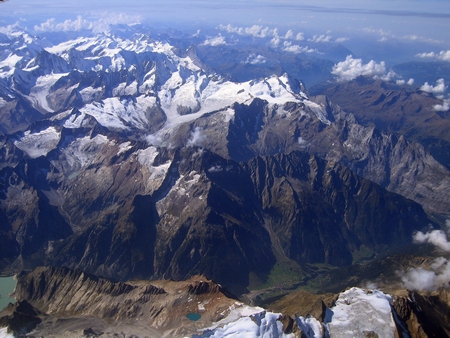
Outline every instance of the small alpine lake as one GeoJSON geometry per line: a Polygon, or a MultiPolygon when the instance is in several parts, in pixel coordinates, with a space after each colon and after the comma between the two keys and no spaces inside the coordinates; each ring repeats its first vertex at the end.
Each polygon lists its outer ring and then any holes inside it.
{"type": "Polygon", "coordinates": [[[186,315],[187,318],[192,321],[198,321],[201,317],[201,315],[197,313],[190,313],[186,315]]]}
{"type": "Polygon", "coordinates": [[[10,297],[10,295],[14,290],[16,286],[16,280],[14,279],[14,275],[9,277],[0,277],[0,311],[4,309],[9,303],[15,303],[15,298],[10,297]]]}

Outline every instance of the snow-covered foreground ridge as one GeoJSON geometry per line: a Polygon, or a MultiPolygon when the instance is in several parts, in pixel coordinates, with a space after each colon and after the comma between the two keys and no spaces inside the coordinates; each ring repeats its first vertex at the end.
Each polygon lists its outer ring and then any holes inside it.
{"type": "Polygon", "coordinates": [[[324,123],[329,124],[326,114],[320,106],[308,100],[299,82],[286,75],[276,76],[239,83],[224,78],[208,70],[196,56],[194,46],[182,52],[164,41],[156,41],[141,33],[130,38],[101,34],[94,37],[81,37],[53,45],[46,40],[23,33],[4,36],[5,42],[0,45],[0,84],[10,89],[7,97],[0,100],[0,109],[5,108],[9,101],[21,96],[26,98],[32,107],[44,114],[62,112],[77,106],[79,115],[66,115],[64,127],[79,127],[87,117],[92,117],[105,128],[123,131],[148,131],[151,123],[150,111],[162,111],[164,123],[157,130],[161,136],[178,125],[192,121],[206,113],[225,110],[230,118],[234,114],[229,108],[234,104],[250,104],[256,97],[274,105],[282,105],[288,102],[302,102],[324,123]]]}
{"type": "Polygon", "coordinates": [[[366,290],[354,287],[341,293],[334,306],[328,309],[323,323],[312,317],[296,317],[297,328],[291,333],[283,333],[283,325],[280,320],[281,314],[273,313],[257,307],[250,307],[237,303],[233,306],[229,315],[211,327],[205,329],[202,333],[192,336],[197,338],[216,337],[263,337],[267,338],[296,337],[300,329],[303,337],[313,338],[330,337],[365,337],[369,334],[373,333],[380,337],[395,337],[396,329],[391,305],[392,297],[378,290],[366,290]]]}

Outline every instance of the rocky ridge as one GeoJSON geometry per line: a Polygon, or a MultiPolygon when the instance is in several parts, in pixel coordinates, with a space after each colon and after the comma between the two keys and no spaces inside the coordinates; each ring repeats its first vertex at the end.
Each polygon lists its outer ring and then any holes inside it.
{"type": "Polygon", "coordinates": [[[340,337],[350,332],[357,337],[444,337],[450,334],[447,315],[450,306],[448,292],[444,289],[431,293],[421,293],[402,290],[395,291],[392,296],[377,290],[351,288],[337,295],[312,295],[304,291],[293,293],[269,306],[272,312],[256,307],[249,307],[237,301],[222,286],[198,276],[182,282],[164,281],[132,281],[125,283],[108,281],[85,273],[64,268],[38,268],[33,271],[19,275],[15,293],[18,303],[5,309],[0,315],[0,321],[12,331],[17,333],[55,337],[69,334],[73,337],[95,336],[106,337],[121,334],[126,337],[139,336],[170,337],[180,335],[196,337],[225,337],[231,334],[250,335],[257,333],[281,337],[340,337]],[[202,315],[198,321],[189,320],[186,316],[193,313],[202,315]]]}

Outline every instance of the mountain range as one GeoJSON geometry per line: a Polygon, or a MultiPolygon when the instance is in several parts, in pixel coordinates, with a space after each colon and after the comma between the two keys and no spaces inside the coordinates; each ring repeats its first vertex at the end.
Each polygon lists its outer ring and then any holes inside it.
{"type": "Polygon", "coordinates": [[[255,285],[263,285],[277,266],[289,264],[300,273],[299,283],[315,266],[344,267],[355,263],[362,254],[371,259],[411,247],[414,233],[440,228],[444,224],[450,205],[450,178],[446,113],[439,114],[430,108],[441,101],[426,93],[361,78],[345,84],[334,83],[315,87],[312,96],[301,82],[285,72],[254,78],[246,68],[240,80],[208,59],[206,49],[200,50],[193,46],[183,49],[144,34],[129,36],[104,34],[67,40],[57,43],[22,32],[0,36],[0,143],[0,266],[3,273],[31,270],[41,265],[68,268],[123,282],[132,279],[164,279],[185,280],[200,274],[224,285],[239,296],[255,285]]]}

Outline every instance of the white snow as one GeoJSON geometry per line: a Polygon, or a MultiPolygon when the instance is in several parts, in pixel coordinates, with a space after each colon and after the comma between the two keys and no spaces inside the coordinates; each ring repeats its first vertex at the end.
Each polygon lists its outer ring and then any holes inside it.
{"type": "Polygon", "coordinates": [[[159,154],[156,147],[151,146],[145,149],[141,149],[137,151],[138,160],[141,165],[147,167],[150,173],[149,180],[154,182],[154,184],[161,184],[164,179],[171,164],[171,160],[165,163],[158,166],[154,166],[153,163],[157,155],[159,154]]]}
{"type": "Polygon", "coordinates": [[[395,325],[391,310],[392,297],[377,290],[365,290],[358,288],[352,288],[342,293],[341,293],[334,307],[327,310],[327,314],[324,322],[329,333],[330,337],[364,337],[364,331],[373,331],[380,337],[395,337],[395,325]]]}
{"type": "Polygon", "coordinates": [[[126,83],[121,83],[114,88],[112,94],[114,95],[112,96],[131,95],[136,95],[138,92],[138,85],[137,81],[133,81],[133,82],[127,85],[126,83]]]}
{"type": "Polygon", "coordinates": [[[48,112],[54,112],[48,105],[47,96],[51,87],[62,77],[68,75],[68,73],[63,73],[55,74],[51,73],[53,74],[46,75],[39,77],[36,81],[36,85],[32,88],[29,96],[28,97],[34,104],[35,108],[39,109],[39,107],[43,109],[48,112]]]}
{"type": "Polygon", "coordinates": [[[80,111],[85,114],[93,116],[101,125],[108,128],[126,130],[132,126],[145,131],[148,121],[145,115],[146,108],[156,105],[156,98],[140,96],[136,98],[136,102],[130,99],[121,99],[117,97],[108,98],[100,102],[94,102],[83,107],[80,111]]]}
{"type": "Polygon", "coordinates": [[[14,54],[10,54],[7,58],[1,61],[0,62],[0,78],[5,78],[9,77],[13,75],[16,64],[22,59],[22,57],[14,54]]]}
{"type": "Polygon", "coordinates": [[[66,128],[73,129],[80,128],[82,125],[84,118],[85,120],[86,114],[82,113],[79,114],[71,114],[64,123],[64,127],[66,128]]]}
{"type": "MultiPolygon", "coordinates": [[[[192,76],[185,78],[180,77],[181,72],[175,72],[172,76],[166,83],[158,93],[164,111],[167,117],[167,122],[164,128],[160,131],[158,136],[170,133],[177,125],[195,120],[204,114],[209,112],[227,109],[227,118],[231,118],[234,114],[230,108],[233,103],[241,103],[250,104],[255,97],[265,100],[270,104],[282,105],[287,102],[296,102],[303,101],[304,97],[299,93],[294,93],[288,85],[286,76],[280,77],[274,76],[257,81],[256,80],[240,83],[225,81],[221,78],[206,77],[204,75],[192,76]],[[177,107],[181,105],[188,107],[196,106],[197,104],[200,106],[198,112],[186,115],[180,115],[177,111],[177,107]],[[194,101],[192,93],[194,89],[197,96],[194,101]],[[191,82],[195,80],[195,84],[191,82]]],[[[321,121],[327,121],[320,106],[310,102],[310,106],[321,121]]]]}
{"type": "Polygon", "coordinates": [[[304,316],[298,317],[296,315],[296,322],[298,326],[302,331],[304,335],[308,338],[322,338],[324,335],[324,329],[322,325],[316,318],[312,317],[305,318],[304,316]]]}
{"type": "Polygon", "coordinates": [[[83,102],[90,102],[95,99],[95,97],[101,94],[103,90],[104,89],[100,87],[96,88],[91,87],[88,87],[81,89],[79,92],[83,100],[83,102]]]}
{"type": "Polygon", "coordinates": [[[60,132],[57,131],[55,127],[50,127],[46,129],[39,132],[33,133],[29,131],[25,131],[23,135],[20,139],[15,141],[14,143],[18,148],[26,153],[29,157],[34,158],[47,155],[47,153],[56,148],[57,145],[60,139],[60,132]]]}
{"type": "Polygon", "coordinates": [[[119,152],[118,150],[117,155],[119,155],[127,151],[132,148],[131,143],[132,142],[126,141],[128,142],[121,143],[119,146],[119,152]]]}
{"type": "Polygon", "coordinates": [[[237,302],[232,307],[229,315],[209,328],[201,330],[204,333],[197,336],[201,338],[212,337],[218,338],[221,337],[235,337],[252,338],[256,337],[267,338],[287,338],[294,337],[294,334],[285,335],[282,330],[282,324],[279,320],[280,314],[265,311],[264,309],[257,307],[251,307],[237,302]]]}
{"type": "Polygon", "coordinates": [[[101,150],[102,146],[107,143],[109,143],[108,137],[101,135],[96,135],[93,139],[88,136],[84,136],[86,137],[76,139],[63,149],[62,150],[70,167],[74,170],[79,170],[91,163],[96,153],[101,150]]]}
{"type": "Polygon", "coordinates": [[[147,166],[150,171],[154,168],[153,166],[153,162],[157,155],[159,154],[156,147],[151,146],[145,149],[141,149],[137,151],[138,160],[140,164],[144,166],[144,165],[147,166]]]}
{"type": "Polygon", "coordinates": [[[0,328],[0,338],[14,338],[14,335],[7,333],[7,328],[0,328]]]}
{"type": "Polygon", "coordinates": [[[313,112],[319,120],[325,124],[330,125],[331,123],[326,117],[326,113],[322,107],[318,104],[308,100],[304,100],[305,105],[309,107],[313,112]]]}

